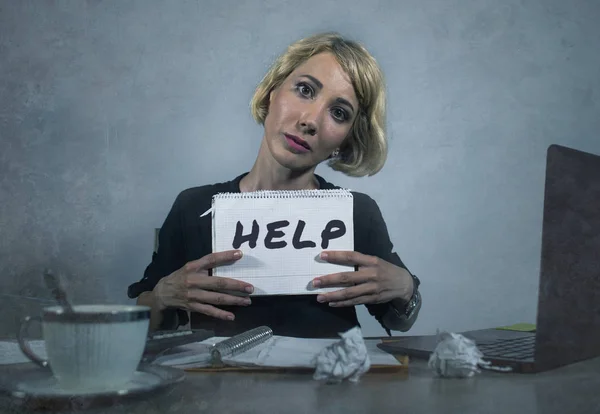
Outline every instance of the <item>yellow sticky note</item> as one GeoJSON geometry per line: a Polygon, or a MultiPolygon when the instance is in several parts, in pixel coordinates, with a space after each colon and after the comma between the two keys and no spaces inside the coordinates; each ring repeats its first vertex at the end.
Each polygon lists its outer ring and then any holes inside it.
{"type": "Polygon", "coordinates": [[[528,332],[535,331],[536,327],[536,325],[535,324],[527,323],[519,323],[511,325],[495,328],[497,329],[506,330],[517,331],[528,332]]]}

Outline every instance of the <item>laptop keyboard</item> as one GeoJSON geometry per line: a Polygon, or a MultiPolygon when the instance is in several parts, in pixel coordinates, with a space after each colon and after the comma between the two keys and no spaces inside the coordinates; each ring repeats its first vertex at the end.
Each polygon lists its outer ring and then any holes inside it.
{"type": "Polygon", "coordinates": [[[477,345],[479,350],[483,353],[485,358],[497,358],[519,360],[534,359],[535,341],[535,335],[511,339],[505,339],[486,344],[477,345]]]}

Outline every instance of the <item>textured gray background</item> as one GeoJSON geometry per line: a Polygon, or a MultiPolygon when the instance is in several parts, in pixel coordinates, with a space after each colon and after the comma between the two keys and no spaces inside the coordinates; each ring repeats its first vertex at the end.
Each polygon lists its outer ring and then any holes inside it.
{"type": "MultiPolygon", "coordinates": [[[[335,30],[366,43],[387,74],[389,101],[390,158],[384,170],[372,178],[350,179],[321,167],[319,172],[335,183],[368,193],[379,202],[400,256],[423,281],[424,308],[412,333],[428,333],[440,329],[455,330],[534,320],[539,262],[545,156],[548,144],[559,143],[600,154],[600,3],[596,1],[533,0],[321,1],[22,1],[0,0],[0,293],[0,334],[12,334],[22,313],[37,313],[48,298],[38,271],[49,263],[65,272],[70,293],[80,302],[127,302],[126,285],[140,278],[151,257],[154,227],[159,227],[178,192],[187,187],[229,179],[251,167],[262,133],[252,120],[247,107],[254,87],[277,54],[292,40],[318,31],[335,30]]],[[[382,330],[360,309],[365,335],[383,334],[382,330]]]]}

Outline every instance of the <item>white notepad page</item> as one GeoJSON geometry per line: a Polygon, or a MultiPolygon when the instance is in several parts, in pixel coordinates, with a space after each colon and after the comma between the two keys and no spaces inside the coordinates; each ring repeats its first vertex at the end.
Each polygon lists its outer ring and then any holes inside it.
{"type": "MultiPolygon", "coordinates": [[[[315,357],[326,347],[336,343],[340,339],[302,338],[288,337],[275,335],[267,341],[242,353],[224,358],[223,362],[229,366],[293,367],[302,367],[311,368],[315,367],[315,357]]],[[[172,351],[154,360],[155,364],[173,366],[184,368],[196,368],[210,366],[210,346],[227,339],[227,337],[213,337],[203,341],[174,348],[172,351]]],[[[372,365],[395,366],[403,365],[394,356],[380,349],[377,345],[382,340],[378,339],[366,339],[365,344],[372,365]]]]}
{"type": "Polygon", "coordinates": [[[352,271],[353,267],[333,264],[321,261],[318,257],[323,250],[354,251],[353,196],[349,190],[262,191],[255,192],[218,194],[213,199],[212,218],[213,240],[213,252],[237,249],[243,251],[243,258],[231,265],[213,268],[213,275],[242,280],[254,285],[254,295],[275,295],[308,294],[336,290],[340,288],[314,289],[311,284],[313,278],[333,273],[352,271]],[[242,236],[257,235],[251,238],[247,237],[239,246],[235,244],[236,233],[242,236]],[[324,239],[328,242],[323,246],[324,239]]]}

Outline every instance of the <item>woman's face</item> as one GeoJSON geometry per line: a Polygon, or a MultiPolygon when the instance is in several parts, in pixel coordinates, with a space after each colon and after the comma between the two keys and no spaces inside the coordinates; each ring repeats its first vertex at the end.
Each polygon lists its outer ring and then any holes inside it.
{"type": "Polygon", "coordinates": [[[280,165],[295,171],[310,169],[329,157],[343,143],[350,131],[358,109],[358,102],[350,79],[337,62],[334,56],[328,53],[323,53],[314,56],[306,61],[290,74],[281,86],[271,92],[269,110],[264,123],[266,143],[273,157],[280,165]]]}

